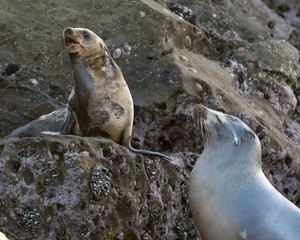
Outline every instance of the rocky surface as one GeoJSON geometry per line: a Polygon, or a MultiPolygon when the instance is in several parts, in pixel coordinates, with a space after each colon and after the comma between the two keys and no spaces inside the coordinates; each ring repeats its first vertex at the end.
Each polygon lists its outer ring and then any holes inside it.
{"type": "Polygon", "coordinates": [[[300,193],[298,189],[300,178],[300,150],[299,25],[299,1],[263,1],[259,0],[243,1],[188,1],[184,0],[156,1],[151,0],[95,2],[78,1],[70,3],[65,1],[40,3],[28,0],[21,4],[16,1],[6,1],[0,10],[0,28],[3,33],[0,38],[0,112],[0,137],[43,114],[64,107],[73,82],[68,56],[63,49],[61,33],[66,26],[87,27],[99,34],[105,41],[121,69],[133,95],[136,113],[133,134],[133,147],[163,152],[172,156],[172,163],[156,158],[131,154],[124,148],[106,139],[82,138],[71,136],[43,136],[39,138],[11,139],[0,140],[0,191],[0,230],[13,239],[201,239],[188,209],[187,194],[189,173],[203,147],[200,137],[190,118],[190,112],[193,106],[198,103],[239,117],[255,131],[261,141],[263,152],[263,169],[270,182],[285,196],[300,207],[300,193]]]}
{"type": "Polygon", "coordinates": [[[0,226],[10,239],[152,239],[151,235],[161,239],[188,239],[192,236],[197,236],[197,232],[192,219],[188,214],[187,195],[187,186],[186,182],[188,173],[186,166],[180,167],[160,159],[152,159],[130,153],[125,147],[117,145],[110,140],[102,138],[82,138],[71,136],[44,136],[40,138],[25,138],[21,140],[16,139],[3,142],[1,146],[1,171],[0,226]]]}

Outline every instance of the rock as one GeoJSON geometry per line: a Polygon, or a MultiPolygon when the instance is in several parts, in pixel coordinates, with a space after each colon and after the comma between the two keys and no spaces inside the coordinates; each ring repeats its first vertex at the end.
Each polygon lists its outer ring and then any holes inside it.
{"type": "Polygon", "coordinates": [[[0,10],[2,36],[0,40],[1,71],[0,82],[0,137],[5,136],[14,129],[42,115],[53,111],[61,122],[64,108],[73,83],[69,59],[61,44],[61,31],[68,26],[80,26],[90,28],[103,38],[128,82],[135,104],[135,115],[132,138],[132,146],[162,152],[172,157],[172,165],[160,159],[131,154],[126,148],[102,138],[84,138],[72,136],[51,136],[49,132],[37,138],[11,139],[2,140],[0,146],[0,190],[4,195],[0,197],[0,225],[5,227],[1,229],[9,238],[22,239],[63,239],[67,238],[84,239],[119,239],[201,239],[189,212],[187,194],[189,173],[204,147],[198,130],[191,121],[190,112],[196,103],[240,117],[258,136],[262,144],[263,169],[270,182],[285,196],[300,207],[298,192],[299,180],[300,143],[299,68],[298,50],[291,45],[298,47],[298,26],[293,23],[292,13],[296,11],[295,0],[287,3],[290,9],[284,8],[280,0],[270,2],[258,0],[243,1],[184,1],[159,1],[147,0],[123,2],[112,0],[103,4],[92,4],[88,6],[82,1],[72,2],[72,9],[65,1],[22,5],[16,5],[6,1],[0,10]],[[27,79],[36,79],[39,85],[31,84],[27,79]],[[8,64],[13,64],[21,68],[7,69],[8,64]],[[279,10],[287,19],[277,16],[279,10]],[[25,13],[16,18],[16,12],[25,13]]]}
{"type": "Polygon", "coordinates": [[[187,238],[191,239],[199,236],[190,214],[186,214],[188,207],[187,203],[182,201],[182,194],[181,185],[188,176],[184,169],[178,169],[177,165],[157,158],[153,159],[132,154],[126,148],[114,143],[110,140],[102,138],[83,138],[72,136],[46,136],[39,138],[10,139],[0,142],[0,168],[1,193],[0,200],[0,221],[1,229],[9,238],[36,239],[55,239],[65,237],[76,239],[116,239],[138,239],[145,234],[154,239],[181,238],[184,230],[187,238]],[[27,151],[25,146],[30,146],[36,150],[27,155],[19,154],[23,151],[27,151]],[[181,222],[187,228],[178,230],[176,222],[181,222]],[[51,158],[55,153],[61,157],[57,159],[51,158]],[[90,152],[88,157],[81,154],[83,152],[90,152]],[[72,149],[67,148],[72,144],[76,146],[72,149]],[[109,156],[105,153],[110,148],[109,156]],[[27,181],[29,175],[31,180],[27,181]]]}
{"type": "Polygon", "coordinates": [[[298,61],[298,50],[285,40],[276,40],[272,39],[272,40],[259,41],[251,43],[246,47],[245,51],[236,51],[233,55],[231,59],[243,64],[247,68],[248,76],[249,78],[253,78],[255,74],[259,71],[263,71],[268,72],[277,73],[285,77],[287,82],[293,83],[297,82],[300,69],[298,61]]]}

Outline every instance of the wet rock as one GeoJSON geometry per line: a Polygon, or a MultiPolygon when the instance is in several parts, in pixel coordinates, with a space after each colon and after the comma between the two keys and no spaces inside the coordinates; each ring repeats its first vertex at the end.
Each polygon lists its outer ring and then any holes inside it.
{"type": "Polygon", "coordinates": [[[171,235],[180,239],[180,235],[175,230],[175,224],[172,219],[176,216],[190,229],[186,236],[197,238],[199,235],[191,217],[185,214],[182,209],[188,207],[181,203],[180,183],[184,176],[177,170],[178,166],[163,160],[158,161],[150,158],[144,160],[108,139],[100,138],[82,138],[74,136],[44,136],[37,138],[15,139],[1,140],[0,144],[4,147],[0,155],[0,211],[0,219],[1,231],[5,232],[8,238],[37,239],[65,238],[84,239],[138,239],[142,235],[147,239],[155,238],[168,239],[171,235]],[[35,149],[35,154],[23,156],[18,155],[21,149],[28,144],[35,149]],[[29,184],[20,176],[29,170],[34,176],[29,184]],[[61,152],[63,159],[57,161],[52,158],[51,152],[61,152]],[[116,157],[118,152],[122,152],[124,163],[121,164],[112,157],[116,157]],[[17,171],[11,171],[14,166],[11,159],[21,162],[17,171]],[[101,153],[103,149],[111,149],[111,154],[105,157],[101,153]],[[155,167],[142,167],[148,165],[144,162],[152,160],[155,167]],[[149,171],[156,172],[151,179],[147,176],[149,171]],[[69,149],[70,144],[74,144],[74,148],[69,149]],[[89,155],[82,155],[83,152],[89,152],[89,155]],[[169,207],[163,207],[167,201],[169,207]],[[162,231],[167,227],[169,231],[162,231]],[[63,160],[63,165],[59,164],[63,160]],[[174,210],[172,206],[177,206],[174,210]]]}

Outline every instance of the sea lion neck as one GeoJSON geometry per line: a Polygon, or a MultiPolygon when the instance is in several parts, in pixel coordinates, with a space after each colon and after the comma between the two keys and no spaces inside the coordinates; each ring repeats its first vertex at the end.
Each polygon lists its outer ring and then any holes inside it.
{"type": "Polygon", "coordinates": [[[95,68],[105,66],[107,63],[107,58],[109,58],[108,54],[104,53],[94,54],[90,56],[83,56],[79,53],[72,53],[70,52],[69,54],[72,65],[83,61],[87,63],[85,64],[91,68],[95,68]]]}
{"type": "Polygon", "coordinates": [[[81,96],[86,97],[90,96],[92,91],[92,77],[87,67],[88,65],[86,61],[80,57],[78,53],[69,53],[71,61],[72,67],[75,83],[75,93],[77,96],[81,96]],[[80,91],[77,90],[81,89],[80,90],[80,91]]]}

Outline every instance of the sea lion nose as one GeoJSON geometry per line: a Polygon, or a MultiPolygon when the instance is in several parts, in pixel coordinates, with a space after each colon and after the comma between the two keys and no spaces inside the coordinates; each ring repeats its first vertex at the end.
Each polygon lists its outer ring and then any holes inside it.
{"type": "Polygon", "coordinates": [[[72,28],[70,27],[68,27],[64,29],[64,33],[69,34],[72,32],[72,28]]]}

